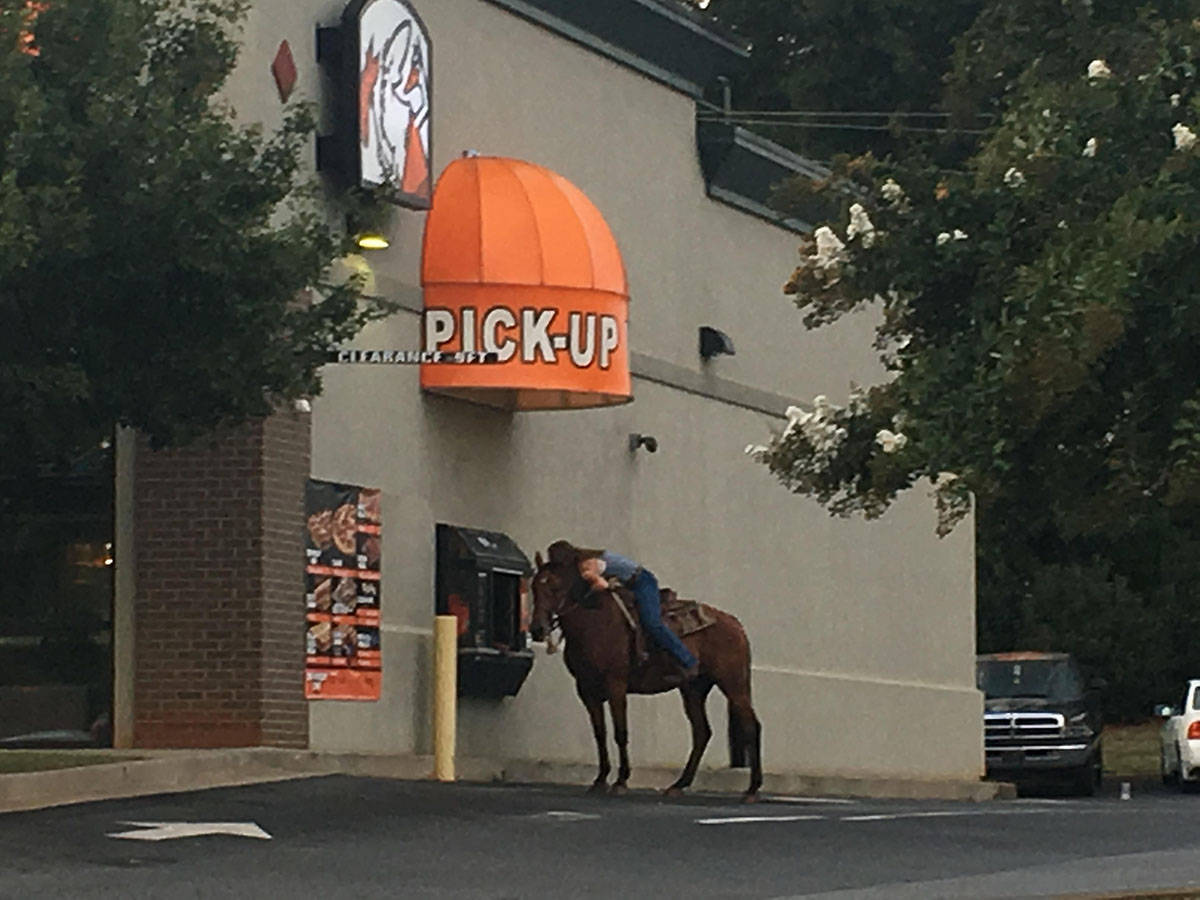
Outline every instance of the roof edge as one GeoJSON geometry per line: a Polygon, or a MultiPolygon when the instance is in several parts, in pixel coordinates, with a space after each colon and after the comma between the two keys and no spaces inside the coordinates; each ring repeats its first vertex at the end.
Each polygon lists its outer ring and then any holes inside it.
{"type": "Polygon", "coordinates": [[[735,34],[679,0],[528,0],[484,0],[590,49],[669,87],[699,100],[720,77],[734,77],[744,70],[750,55],[750,45],[735,34]]]}

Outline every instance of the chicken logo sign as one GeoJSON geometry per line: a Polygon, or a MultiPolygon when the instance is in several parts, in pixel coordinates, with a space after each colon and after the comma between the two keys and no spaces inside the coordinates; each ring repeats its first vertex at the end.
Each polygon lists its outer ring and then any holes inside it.
{"type": "Polygon", "coordinates": [[[417,14],[403,0],[366,0],[358,14],[358,41],[357,82],[358,88],[357,131],[361,182],[372,187],[391,183],[396,192],[392,199],[404,205],[428,208],[431,198],[431,88],[430,43],[426,29],[417,14]]]}

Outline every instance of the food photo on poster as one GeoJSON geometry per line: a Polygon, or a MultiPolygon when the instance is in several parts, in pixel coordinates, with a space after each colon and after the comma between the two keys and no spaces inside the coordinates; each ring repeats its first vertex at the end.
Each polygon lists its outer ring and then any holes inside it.
{"type": "Polygon", "coordinates": [[[306,540],[305,558],[306,658],[306,696],[310,699],[354,700],[379,700],[381,680],[380,623],[382,536],[381,496],[379,490],[309,479],[305,494],[306,540]]]}

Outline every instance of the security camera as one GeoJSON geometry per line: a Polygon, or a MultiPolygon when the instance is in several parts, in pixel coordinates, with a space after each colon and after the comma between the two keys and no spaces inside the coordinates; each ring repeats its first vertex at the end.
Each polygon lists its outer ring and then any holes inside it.
{"type": "Polygon", "coordinates": [[[709,326],[702,326],[699,330],[699,351],[702,358],[707,361],[719,355],[735,355],[733,342],[727,334],[709,326]]]}
{"type": "Polygon", "coordinates": [[[656,453],[658,448],[658,443],[656,438],[652,436],[633,433],[629,435],[629,447],[631,452],[636,452],[639,447],[645,447],[648,452],[652,453],[656,453]]]}

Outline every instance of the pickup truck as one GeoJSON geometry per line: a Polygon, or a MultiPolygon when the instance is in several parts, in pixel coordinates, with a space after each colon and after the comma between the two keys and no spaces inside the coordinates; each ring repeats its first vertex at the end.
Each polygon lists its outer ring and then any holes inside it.
{"type": "Polygon", "coordinates": [[[977,687],[985,694],[984,737],[987,776],[1026,785],[1052,782],[1080,795],[1094,795],[1102,779],[1101,722],[1098,692],[1105,684],[1099,678],[1087,684],[1076,662],[1066,653],[1015,652],[986,654],[977,657],[977,687]]]}

